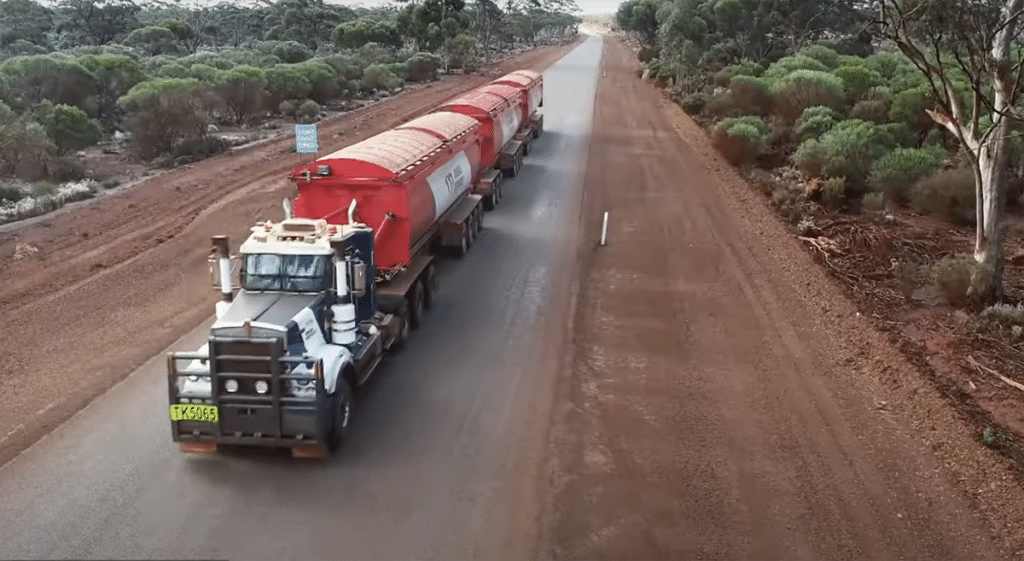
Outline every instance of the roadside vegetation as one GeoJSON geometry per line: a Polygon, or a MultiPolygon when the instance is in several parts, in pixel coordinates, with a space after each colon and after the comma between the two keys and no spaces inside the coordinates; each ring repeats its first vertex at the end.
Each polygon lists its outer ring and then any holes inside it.
{"type": "Polygon", "coordinates": [[[150,166],[167,168],[201,159],[269,136],[284,123],[312,123],[393,94],[409,86],[435,81],[445,74],[471,73],[501,57],[573,38],[580,20],[574,0],[511,0],[501,5],[491,0],[424,0],[371,9],[346,7],[315,0],[282,0],[245,7],[227,2],[196,9],[175,2],[116,0],[65,0],[51,5],[29,0],[0,0],[0,224],[41,214],[123,184],[123,171],[131,166],[144,175],[150,166]]]}
{"type": "Polygon", "coordinates": [[[859,4],[837,0],[769,2],[753,0],[630,0],[620,5],[613,24],[634,47],[644,65],[643,76],[660,87],[703,127],[724,158],[739,168],[791,225],[794,233],[859,304],[863,313],[876,319],[978,429],[978,439],[1024,467],[1024,219],[1021,212],[1024,163],[1022,80],[1024,76],[1023,1],[878,0],[859,4]]]}

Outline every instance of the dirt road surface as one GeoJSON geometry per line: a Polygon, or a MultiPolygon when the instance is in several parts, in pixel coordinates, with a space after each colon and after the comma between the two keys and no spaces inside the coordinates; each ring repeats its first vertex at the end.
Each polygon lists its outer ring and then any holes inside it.
{"type": "MultiPolygon", "coordinates": [[[[708,168],[708,152],[684,141],[674,125],[684,121],[655,88],[638,80],[634,54],[612,39],[607,40],[586,180],[586,234],[571,357],[563,376],[559,411],[552,432],[551,492],[540,553],[543,559],[887,559],[976,560],[1012,557],[1015,517],[1003,536],[998,529],[998,497],[983,506],[993,519],[978,516],[942,465],[922,437],[884,401],[883,377],[913,375],[889,370],[904,363],[842,303],[835,289],[754,196],[738,205],[726,176],[708,168]],[[610,211],[607,247],[596,248],[602,212],[610,211]],[[870,367],[847,358],[860,352],[870,367]]],[[[939,426],[928,429],[949,436],[943,446],[983,456],[935,396],[918,387],[906,401],[917,400],[939,426]]],[[[989,465],[963,470],[962,488],[1006,489],[1007,473],[989,465]]],[[[1014,486],[1004,504],[1021,499],[1014,486]]]]}
{"type": "MultiPolygon", "coordinates": [[[[182,455],[170,440],[164,362],[159,354],[56,430],[0,469],[0,558],[439,559],[528,559],[540,511],[533,492],[541,473],[544,428],[550,418],[556,368],[551,359],[562,347],[569,290],[575,271],[580,196],[602,40],[595,36],[545,71],[545,130],[518,176],[508,182],[500,207],[485,215],[485,229],[464,259],[442,263],[439,274],[441,300],[402,352],[384,365],[372,385],[358,392],[350,440],[335,458],[320,465],[271,454],[225,453],[210,457],[182,455]]],[[[195,350],[204,341],[207,322],[173,345],[176,350],[195,350]]]]}
{"type": "MultiPolygon", "coordinates": [[[[0,326],[0,465],[208,317],[217,296],[210,287],[206,259],[212,234],[229,234],[236,248],[255,220],[281,218],[280,199],[293,193],[285,179],[289,170],[311,158],[292,153],[293,136],[285,136],[235,154],[223,155],[163,174],[131,189],[25,223],[0,228],[0,326]],[[22,260],[12,260],[17,245],[25,242],[40,251],[22,260]]],[[[567,52],[570,47],[545,47],[499,63],[482,75],[452,77],[353,112],[320,126],[321,156],[420,115],[447,100],[510,71],[525,68],[542,70],[567,52]]]]}

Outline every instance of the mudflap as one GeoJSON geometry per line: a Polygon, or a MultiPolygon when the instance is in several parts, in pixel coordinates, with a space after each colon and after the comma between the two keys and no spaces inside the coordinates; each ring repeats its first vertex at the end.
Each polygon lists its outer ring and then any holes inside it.
{"type": "Polygon", "coordinates": [[[184,453],[203,454],[214,454],[218,452],[218,446],[215,442],[199,441],[180,441],[179,444],[180,451],[184,453]]]}
{"type": "Polygon", "coordinates": [[[331,456],[331,455],[326,445],[322,444],[316,444],[314,445],[300,445],[291,447],[291,454],[293,458],[298,459],[325,460],[331,456]]]}
{"type": "Polygon", "coordinates": [[[441,225],[441,244],[447,249],[458,247],[465,234],[466,225],[467,220],[483,198],[480,194],[474,194],[468,196],[449,214],[441,225]]]}
{"type": "Polygon", "coordinates": [[[523,147],[523,143],[517,140],[513,139],[504,148],[499,155],[499,168],[508,175],[515,169],[521,157],[523,147]]]}

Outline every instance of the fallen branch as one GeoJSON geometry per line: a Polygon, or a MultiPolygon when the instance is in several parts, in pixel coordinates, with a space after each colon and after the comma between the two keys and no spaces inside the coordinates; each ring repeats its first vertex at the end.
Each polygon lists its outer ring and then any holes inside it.
{"type": "Polygon", "coordinates": [[[797,236],[801,240],[810,243],[820,250],[827,253],[833,253],[837,255],[841,255],[844,253],[841,247],[832,239],[825,237],[810,238],[812,237],[797,236]]]}
{"type": "Polygon", "coordinates": [[[977,362],[972,356],[968,356],[967,359],[973,366],[982,371],[993,375],[997,377],[1005,383],[1019,390],[1024,391],[1024,385],[1010,379],[1004,376],[998,372],[990,368],[984,366],[977,362]]]}

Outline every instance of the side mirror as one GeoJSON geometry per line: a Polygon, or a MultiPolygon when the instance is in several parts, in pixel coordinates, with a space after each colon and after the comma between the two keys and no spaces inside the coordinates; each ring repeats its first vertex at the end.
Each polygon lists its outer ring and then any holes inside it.
{"type": "MultiPolygon", "coordinates": [[[[208,268],[211,287],[219,291],[221,289],[220,282],[220,267],[219,258],[215,250],[208,257],[208,268]]],[[[231,268],[232,289],[239,289],[241,285],[237,282],[241,261],[240,255],[230,256],[231,268]]]]}
{"type": "Polygon", "coordinates": [[[352,294],[355,296],[363,296],[366,291],[366,267],[365,263],[358,262],[352,264],[352,280],[351,278],[352,294]]]}

